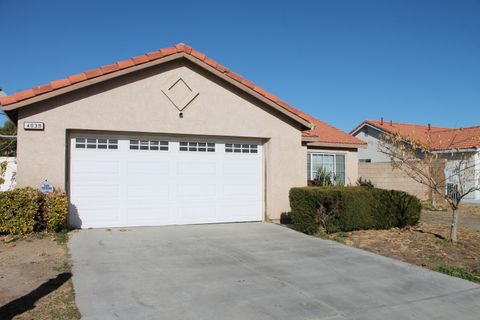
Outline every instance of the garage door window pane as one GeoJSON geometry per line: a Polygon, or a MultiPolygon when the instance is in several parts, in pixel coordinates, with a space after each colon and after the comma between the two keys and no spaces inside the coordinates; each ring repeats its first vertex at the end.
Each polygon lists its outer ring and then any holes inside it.
{"type": "Polygon", "coordinates": [[[148,140],[139,140],[133,139],[131,140],[130,141],[130,150],[149,150],[156,151],[160,150],[164,151],[168,151],[168,141],[148,140]]]}
{"type": "Polygon", "coordinates": [[[229,143],[225,144],[225,152],[232,153],[258,153],[258,146],[253,144],[234,144],[229,143]]]}
{"type": "Polygon", "coordinates": [[[87,146],[85,145],[86,139],[84,138],[76,138],[76,145],[75,143],[76,148],[84,148],[87,146]]]}
{"type": "Polygon", "coordinates": [[[197,142],[180,142],[180,146],[179,149],[180,151],[199,152],[215,152],[215,143],[197,142]]]}
{"type": "Polygon", "coordinates": [[[149,148],[149,141],[143,140],[141,141],[140,142],[140,150],[148,150],[149,148]]]}
{"type": "Polygon", "coordinates": [[[118,149],[118,140],[116,139],[108,139],[108,149],[118,149]]]}
{"type": "Polygon", "coordinates": [[[118,140],[116,139],[98,138],[76,138],[75,141],[75,147],[81,149],[104,149],[102,150],[109,149],[118,149],[118,140]]]}

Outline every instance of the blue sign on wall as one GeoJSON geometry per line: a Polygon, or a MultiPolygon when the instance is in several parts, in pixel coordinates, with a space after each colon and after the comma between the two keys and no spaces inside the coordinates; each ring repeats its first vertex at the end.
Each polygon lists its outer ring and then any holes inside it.
{"type": "Polygon", "coordinates": [[[44,193],[52,193],[54,190],[53,184],[52,184],[46,180],[42,182],[41,181],[40,188],[41,192],[44,193]]]}

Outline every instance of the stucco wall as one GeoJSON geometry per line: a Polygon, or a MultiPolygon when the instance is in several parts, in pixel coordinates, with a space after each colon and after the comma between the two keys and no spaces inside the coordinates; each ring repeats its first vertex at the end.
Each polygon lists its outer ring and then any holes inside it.
{"type": "MultiPolygon", "coordinates": [[[[340,154],[345,155],[345,171],[346,169],[345,184],[348,185],[355,185],[358,178],[358,159],[357,154],[358,154],[356,149],[335,149],[331,148],[327,149],[325,148],[321,148],[309,147],[307,151],[309,153],[319,153],[336,154],[340,154]]],[[[307,157],[305,157],[305,167],[307,171],[307,161],[308,163],[307,157]]]]}
{"type": "Polygon", "coordinates": [[[198,67],[183,61],[176,61],[110,80],[26,107],[19,109],[18,152],[17,156],[18,168],[17,181],[19,186],[37,186],[43,180],[47,179],[57,187],[64,189],[68,187],[67,176],[68,155],[66,154],[68,139],[67,130],[90,130],[124,132],[179,134],[264,138],[265,143],[266,195],[266,212],[269,218],[278,219],[281,213],[289,210],[288,192],[291,187],[306,185],[307,175],[305,168],[306,148],[301,145],[301,130],[300,125],[198,67]],[[179,118],[179,112],[161,91],[164,86],[176,80],[180,77],[200,93],[184,111],[184,118],[179,118]],[[23,121],[36,121],[45,123],[45,131],[23,131],[23,121]]]}

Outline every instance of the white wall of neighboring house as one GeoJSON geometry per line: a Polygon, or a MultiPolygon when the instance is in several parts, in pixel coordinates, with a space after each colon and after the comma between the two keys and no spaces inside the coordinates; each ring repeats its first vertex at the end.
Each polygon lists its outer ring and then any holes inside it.
{"type": "Polygon", "coordinates": [[[379,145],[381,132],[374,128],[368,126],[364,126],[360,131],[353,135],[364,141],[368,144],[366,148],[358,148],[358,158],[360,162],[370,162],[374,163],[379,162],[390,162],[390,159],[384,154],[379,151],[379,145]],[[369,160],[371,161],[364,161],[369,160]]]}
{"type": "MultiPolygon", "coordinates": [[[[448,183],[456,184],[458,185],[464,183],[466,189],[479,185],[480,173],[480,152],[476,152],[468,155],[468,161],[467,165],[473,169],[469,170],[465,170],[468,178],[465,182],[459,182],[459,175],[454,173],[454,171],[459,165],[460,160],[458,159],[467,158],[460,154],[448,155],[445,171],[446,183],[446,188],[448,183]]],[[[463,198],[467,201],[472,200],[480,200],[480,191],[474,191],[463,198]]]]}
{"type": "Polygon", "coordinates": [[[6,191],[14,188],[16,184],[15,180],[16,168],[16,158],[14,157],[0,157],[0,163],[7,162],[7,168],[4,174],[5,175],[1,177],[6,181],[2,184],[0,184],[0,191],[6,191]]]}

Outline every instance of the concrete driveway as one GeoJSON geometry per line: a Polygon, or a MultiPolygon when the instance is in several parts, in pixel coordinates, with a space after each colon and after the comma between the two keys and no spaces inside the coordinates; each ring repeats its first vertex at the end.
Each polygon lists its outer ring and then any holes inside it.
{"type": "Polygon", "coordinates": [[[260,319],[290,320],[309,319],[480,319],[480,286],[464,281],[336,243],[307,236],[284,227],[265,223],[242,223],[206,225],[136,228],[104,230],[82,230],[74,234],[69,244],[74,266],[73,279],[77,304],[84,319],[193,319],[197,320],[260,319]]]}

